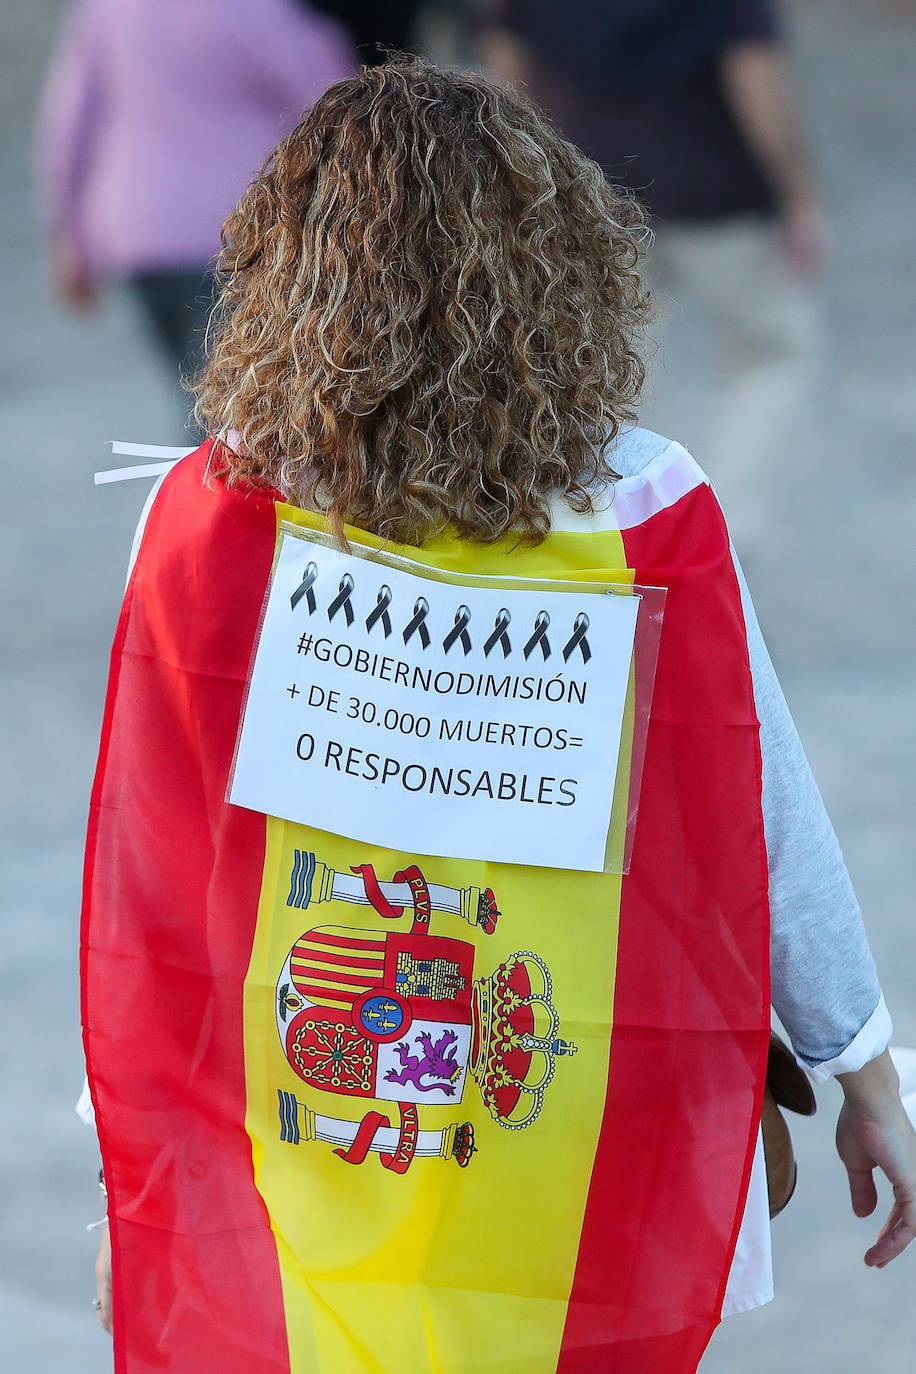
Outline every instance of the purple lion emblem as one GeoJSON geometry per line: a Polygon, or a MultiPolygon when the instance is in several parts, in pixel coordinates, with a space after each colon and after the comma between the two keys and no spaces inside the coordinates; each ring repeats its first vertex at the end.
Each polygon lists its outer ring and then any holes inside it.
{"type": "Polygon", "coordinates": [[[403,1085],[411,1082],[417,1091],[426,1092],[438,1089],[450,1097],[456,1093],[453,1083],[460,1073],[460,1066],[456,1061],[457,1036],[452,1031],[445,1031],[434,1044],[428,1032],[422,1032],[416,1037],[424,1052],[422,1058],[411,1054],[408,1042],[401,1042],[396,1046],[402,1070],[389,1069],[385,1075],[386,1081],[403,1085]],[[420,1082],[425,1076],[438,1080],[430,1083],[420,1082]]]}

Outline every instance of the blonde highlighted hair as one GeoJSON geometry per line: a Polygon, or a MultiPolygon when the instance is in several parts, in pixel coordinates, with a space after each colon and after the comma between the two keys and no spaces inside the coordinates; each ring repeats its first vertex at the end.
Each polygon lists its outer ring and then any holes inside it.
{"type": "Polygon", "coordinates": [[[637,345],[649,307],[637,268],[646,229],[637,203],[607,183],[599,168],[562,139],[524,97],[480,77],[408,60],[368,69],[329,88],[269,159],[225,225],[217,271],[222,293],[211,324],[208,361],[196,386],[198,418],[214,432],[234,429],[241,439],[223,454],[228,478],[273,486],[295,503],[328,508],[337,528],[343,520],[399,542],[416,542],[448,524],[467,539],[490,543],[508,533],[536,543],[550,531],[550,498],[558,491],[583,512],[597,483],[614,476],[603,455],[632,410],[644,377],[637,345]]]}

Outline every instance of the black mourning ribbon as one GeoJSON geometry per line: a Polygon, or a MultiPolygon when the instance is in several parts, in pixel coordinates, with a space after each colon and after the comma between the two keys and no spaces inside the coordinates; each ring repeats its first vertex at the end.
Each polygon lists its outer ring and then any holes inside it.
{"type": "Polygon", "coordinates": [[[471,641],[466,628],[471,618],[471,610],[465,605],[461,605],[455,613],[454,626],[448,633],[443,641],[443,648],[446,654],[459,638],[465,655],[471,651],[471,641]]]}
{"type": "Polygon", "coordinates": [[[418,633],[423,648],[428,649],[430,642],[430,637],[428,629],[424,622],[428,614],[429,606],[425,598],[419,597],[415,603],[413,616],[403,631],[403,640],[405,645],[415,632],[418,633]]]}
{"type": "Polygon", "coordinates": [[[525,645],[523,651],[526,661],[539,644],[544,661],[550,656],[551,649],[547,634],[547,630],[550,623],[550,614],[545,610],[541,610],[535,620],[533,633],[525,645]]]}
{"type": "Polygon", "coordinates": [[[379,589],[377,596],[377,603],[366,619],[366,631],[370,632],[376,623],[381,621],[385,638],[391,634],[391,623],[387,608],[390,604],[392,599],[391,589],[383,583],[379,589]]]}
{"type": "Polygon", "coordinates": [[[484,653],[487,657],[498,642],[501,646],[504,657],[508,657],[511,651],[511,645],[507,631],[511,618],[510,612],[505,608],[501,608],[498,613],[495,620],[493,630],[486,640],[484,646],[484,653]]]}
{"type": "Polygon", "coordinates": [[[309,615],[316,611],[316,600],[312,588],[317,576],[318,569],[316,562],[309,562],[305,569],[302,582],[290,597],[291,610],[295,608],[304,595],[306,599],[309,615]]]}
{"type": "Polygon", "coordinates": [[[331,622],[339,610],[343,609],[348,627],[353,624],[354,618],[354,613],[350,602],[350,598],[354,587],[354,580],[350,574],[344,574],[339,583],[339,592],[328,608],[328,618],[331,622]]]}
{"type": "Polygon", "coordinates": [[[590,622],[588,615],[584,612],[580,612],[575,620],[572,634],[563,649],[562,654],[564,661],[567,661],[576,648],[579,648],[583,662],[587,663],[591,657],[591,650],[586,635],[590,622]]]}

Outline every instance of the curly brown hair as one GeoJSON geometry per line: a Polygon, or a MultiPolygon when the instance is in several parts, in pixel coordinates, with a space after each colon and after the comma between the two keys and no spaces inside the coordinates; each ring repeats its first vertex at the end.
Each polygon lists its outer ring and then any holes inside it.
{"type": "Polygon", "coordinates": [[[608,184],[599,167],[562,139],[526,98],[477,75],[442,70],[414,58],[367,69],[330,87],[271,156],[225,225],[217,272],[222,292],[211,325],[208,362],[196,386],[198,418],[214,432],[234,430],[240,438],[225,455],[228,478],[273,486],[296,504],[327,509],[338,531],[343,520],[399,542],[417,542],[450,524],[460,536],[489,544],[509,533],[537,543],[550,529],[550,497],[560,491],[580,512],[591,509],[590,491],[616,475],[603,456],[624,422],[629,420],[645,373],[637,348],[649,306],[637,267],[647,231],[637,202],[608,184]]]}

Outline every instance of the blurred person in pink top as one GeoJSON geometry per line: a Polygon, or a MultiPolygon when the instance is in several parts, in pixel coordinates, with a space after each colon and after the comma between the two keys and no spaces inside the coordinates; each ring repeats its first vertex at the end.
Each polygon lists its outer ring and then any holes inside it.
{"type": "Polygon", "coordinates": [[[158,340],[176,369],[190,374],[200,361],[211,296],[210,262],[219,248],[221,224],[267,155],[327,85],[352,72],[355,62],[350,33],[335,19],[300,0],[74,0],[47,80],[39,126],[40,171],[54,278],[61,297],[72,307],[90,307],[104,281],[125,280],[132,285],[158,340]]]}

